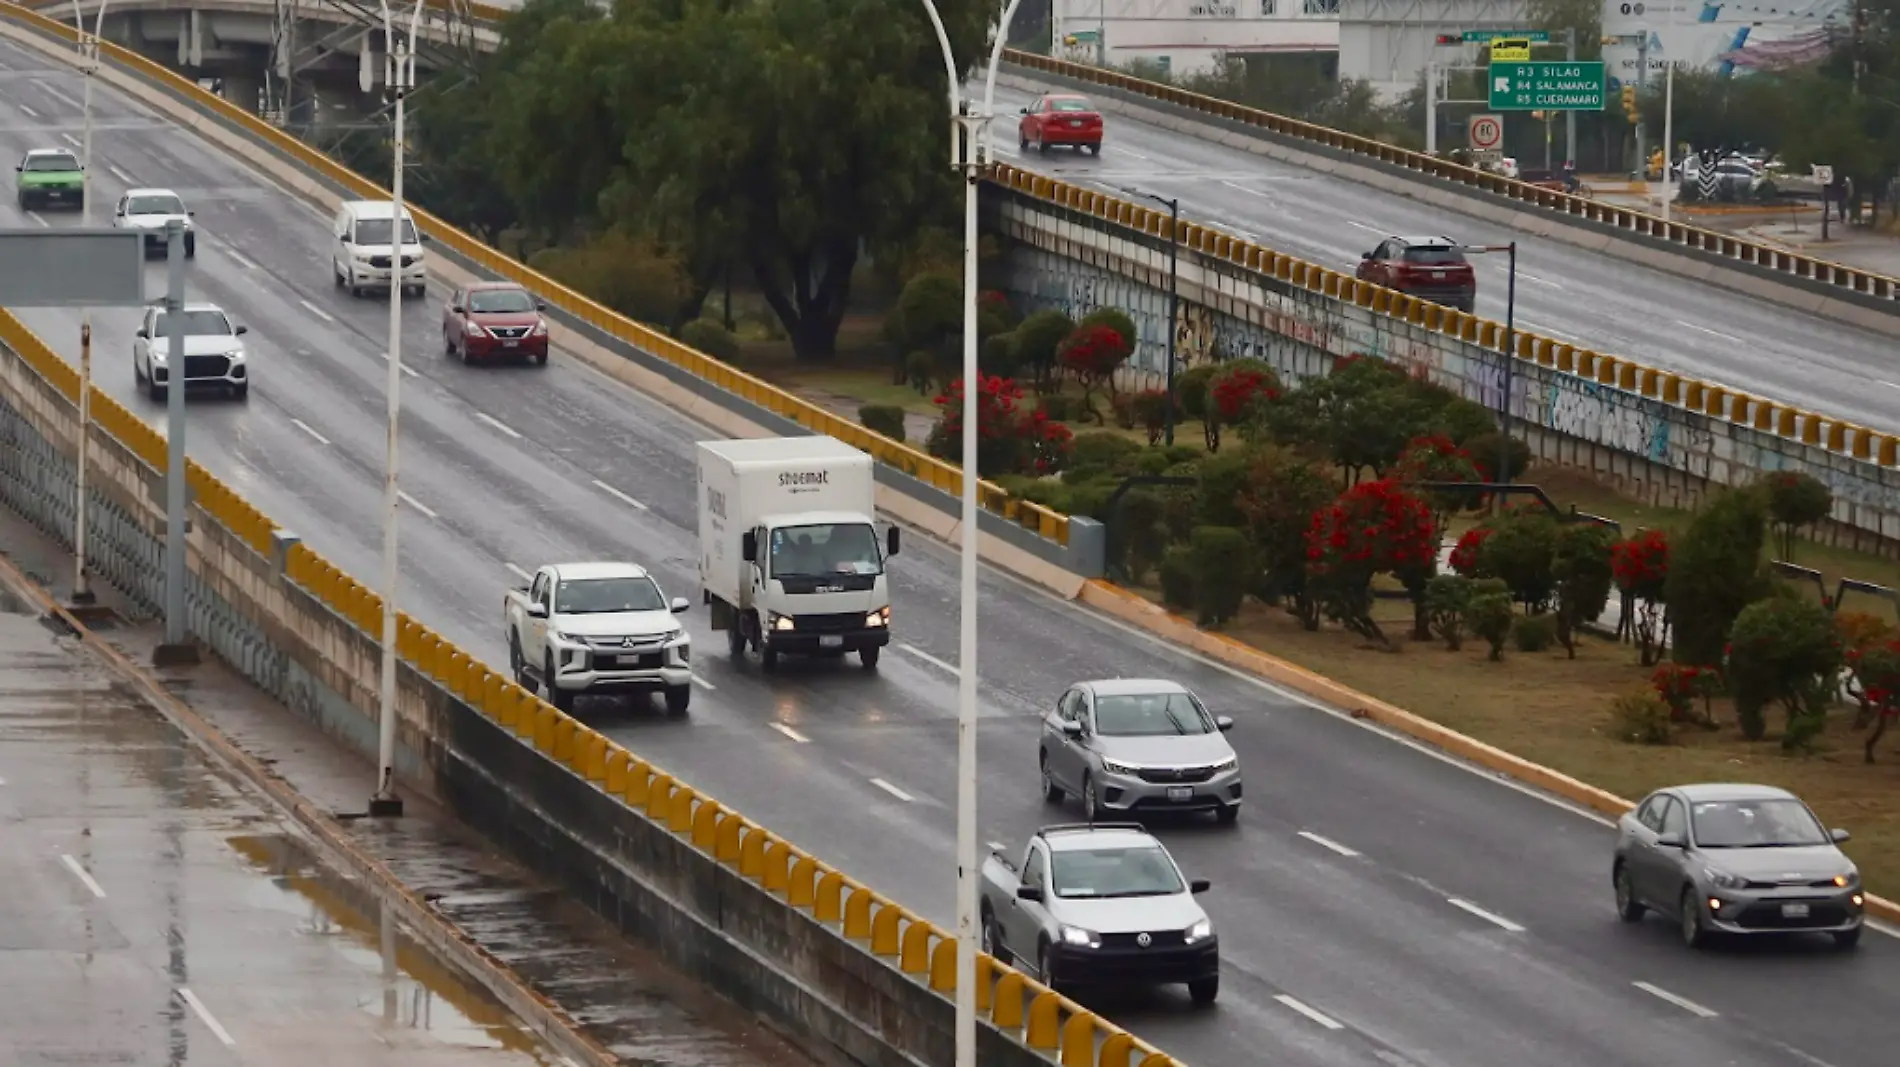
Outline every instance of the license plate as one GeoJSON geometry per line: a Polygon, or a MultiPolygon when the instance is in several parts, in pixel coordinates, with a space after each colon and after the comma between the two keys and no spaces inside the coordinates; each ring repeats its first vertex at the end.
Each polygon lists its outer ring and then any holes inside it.
{"type": "Polygon", "coordinates": [[[517,340],[502,340],[502,348],[517,348],[520,342],[517,340]]]}
{"type": "Polygon", "coordinates": [[[1810,905],[1803,903],[1782,904],[1781,911],[1784,918],[1795,919],[1804,919],[1810,917],[1810,905]]]}
{"type": "Polygon", "coordinates": [[[1178,786],[1168,788],[1168,799],[1171,801],[1186,801],[1192,799],[1193,791],[1192,787],[1178,786]]]}
{"type": "Polygon", "coordinates": [[[1081,120],[1071,120],[1070,124],[1072,128],[1082,128],[1084,124],[1081,120]]]}
{"type": "Polygon", "coordinates": [[[1433,278],[1436,280],[1442,280],[1445,276],[1445,272],[1441,271],[1433,271],[1433,278]]]}
{"type": "Polygon", "coordinates": [[[842,647],[844,639],[840,636],[821,636],[819,639],[819,646],[825,648],[833,648],[842,647]]]}

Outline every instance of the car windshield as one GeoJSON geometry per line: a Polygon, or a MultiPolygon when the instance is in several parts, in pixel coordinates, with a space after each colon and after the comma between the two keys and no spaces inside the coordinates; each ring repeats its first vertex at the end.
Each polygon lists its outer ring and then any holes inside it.
{"type": "Polygon", "coordinates": [[[469,310],[478,313],[521,313],[535,311],[534,299],[522,289],[492,289],[487,290],[473,290],[469,296],[469,310]]]}
{"type": "Polygon", "coordinates": [[[797,577],[818,578],[845,575],[875,575],[882,572],[882,558],[874,527],[867,523],[815,524],[775,528],[770,533],[770,569],[773,578],[797,577]]]}
{"type": "Polygon", "coordinates": [[[72,172],[80,169],[77,159],[69,154],[44,154],[26,157],[23,170],[31,172],[72,172]]]}
{"type": "MultiPolygon", "coordinates": [[[[391,245],[392,223],[390,219],[364,219],[356,223],[356,242],[361,245],[391,245]]],[[[417,244],[418,240],[413,220],[404,219],[403,242],[406,244],[417,244]]]]}
{"type": "Polygon", "coordinates": [[[1454,248],[1446,246],[1412,246],[1405,249],[1402,254],[1403,260],[1408,263],[1427,265],[1454,265],[1466,263],[1463,253],[1454,248]]]}
{"type": "Polygon", "coordinates": [[[1192,697],[1179,691],[1147,694],[1102,696],[1096,698],[1095,718],[1097,732],[1104,736],[1163,736],[1208,734],[1216,731],[1217,726],[1192,697]]]}
{"type": "Polygon", "coordinates": [[[1789,799],[1700,802],[1692,805],[1693,831],[1696,845],[1703,848],[1805,847],[1829,844],[1831,837],[1802,802],[1789,799]]]}
{"type": "Polygon", "coordinates": [[[234,334],[234,327],[225,314],[218,310],[199,309],[175,313],[161,312],[155,318],[154,336],[158,338],[173,336],[176,322],[182,325],[181,333],[188,336],[229,335],[234,334]]]}
{"type": "Polygon", "coordinates": [[[560,581],[556,593],[556,611],[566,615],[664,610],[666,605],[660,590],[652,579],[645,577],[616,578],[560,581]]]}
{"type": "Polygon", "coordinates": [[[1093,111],[1092,107],[1088,101],[1078,98],[1063,98],[1050,101],[1050,110],[1057,112],[1079,113],[1093,111]]]}
{"type": "Polygon", "coordinates": [[[181,215],[186,213],[183,203],[178,197],[171,195],[143,195],[128,198],[126,213],[130,215],[181,215]]]}
{"type": "Polygon", "coordinates": [[[1061,898],[1107,898],[1173,895],[1183,892],[1185,887],[1172,862],[1160,847],[1151,845],[1121,848],[1062,850],[1053,852],[1051,881],[1056,895],[1061,898]]]}

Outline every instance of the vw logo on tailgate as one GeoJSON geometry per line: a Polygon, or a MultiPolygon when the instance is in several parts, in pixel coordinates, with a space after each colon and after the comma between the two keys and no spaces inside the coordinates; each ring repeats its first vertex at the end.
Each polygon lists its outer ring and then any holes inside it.
{"type": "Polygon", "coordinates": [[[1137,935],[1136,941],[1139,946],[1144,948],[1149,947],[1152,943],[1152,937],[1148,932],[1143,932],[1137,935]]]}

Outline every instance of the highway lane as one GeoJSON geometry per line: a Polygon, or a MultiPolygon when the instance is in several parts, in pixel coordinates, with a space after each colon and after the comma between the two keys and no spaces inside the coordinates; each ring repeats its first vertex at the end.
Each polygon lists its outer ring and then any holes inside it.
{"type": "MultiPolygon", "coordinates": [[[[1511,232],[1499,224],[1463,215],[1118,115],[1107,115],[1104,153],[1096,158],[1065,150],[1020,154],[1015,134],[1017,111],[1034,98],[1026,92],[998,89],[996,132],[998,159],[1139,202],[1130,189],[1179,199],[1183,216],[1349,274],[1362,254],[1390,235],[1445,235],[1470,244],[1500,244],[1519,238],[1518,325],[1566,342],[1706,379],[1892,432],[1900,429],[1900,374],[1891,337],[1771,304],[1714,285],[1634,264],[1610,252],[1596,252],[1511,232]]],[[[1502,322],[1506,314],[1506,256],[1474,256],[1479,272],[1478,313],[1502,322]]]]}
{"type": "MultiPolygon", "coordinates": [[[[1215,1016],[1193,1016],[1168,997],[1115,1011],[1194,1063],[1230,1062],[1239,1053],[1293,1063],[1415,1062],[1477,1065],[1566,1062],[1583,1046],[1611,1062],[1695,1059],[1699,1048],[1740,1064],[1785,1063],[1780,1041],[1841,1066],[1863,1062],[1894,1025],[1878,979],[1896,964],[1890,945],[1877,939],[1856,960],[1795,958],[1803,983],[1791,990],[1780,957],[1714,965],[1677,951],[1660,925],[1628,938],[1608,914],[1602,832],[1533,798],[1475,782],[1467,771],[1386,742],[1020,586],[984,571],[985,835],[1016,841],[1049,815],[1033,795],[1033,721],[1072,678],[1126,673],[1176,675],[1243,722],[1234,738],[1253,774],[1253,806],[1236,831],[1166,830],[1188,865],[1217,882],[1209,903],[1227,935],[1231,981],[1215,1016]],[[1643,980],[1723,1013],[1713,1026],[1629,984],[1643,980]],[[1454,894],[1527,927],[1518,935],[1448,903],[1454,894]],[[1298,831],[1343,843],[1359,857],[1333,854],[1298,831]],[[1773,995],[1787,1012],[1756,1009],[1773,995]],[[1282,996],[1337,1025],[1316,1022],[1282,996]]],[[[503,655],[496,602],[509,570],[558,555],[645,553],[670,590],[691,593],[690,442],[703,430],[559,357],[548,370],[465,370],[436,356],[438,293],[409,320],[405,484],[430,511],[407,513],[404,605],[496,663],[503,655]],[[599,489],[596,480],[639,499],[641,509],[599,489]]],[[[915,537],[894,570],[901,648],[875,677],[852,668],[794,666],[772,682],[714,655],[702,612],[690,614],[706,682],[687,722],[583,709],[634,748],[948,925],[954,678],[936,662],[955,659],[955,556],[915,537]]],[[[188,137],[131,123],[139,112],[118,100],[100,152],[140,183],[240,191],[201,210],[200,284],[260,334],[258,380],[249,407],[194,402],[193,453],[337,562],[364,578],[377,573],[383,306],[337,295],[327,282],[323,220],[188,137]]],[[[33,325],[70,354],[74,315],[35,312],[33,325]]],[[[101,366],[101,382],[119,396],[131,394],[124,356],[101,366]]],[[[53,98],[19,98],[61,125],[77,120],[53,98]]],[[[30,143],[8,130],[0,146],[18,152],[30,143]]]]}

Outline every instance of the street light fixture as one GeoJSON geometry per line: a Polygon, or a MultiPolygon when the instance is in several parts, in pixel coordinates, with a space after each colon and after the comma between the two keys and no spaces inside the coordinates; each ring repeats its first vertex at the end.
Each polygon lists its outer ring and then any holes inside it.
{"type": "MultiPolygon", "coordinates": [[[[75,571],[71,600],[76,605],[87,605],[95,602],[87,572],[88,496],[89,449],[91,428],[91,308],[82,313],[80,361],[79,416],[80,431],[77,444],[76,480],[77,484],[74,527],[75,571]]],[[[95,74],[98,64],[99,43],[108,2],[101,0],[92,34],[87,34],[79,0],[73,0],[73,15],[84,85],[81,173],[81,226],[89,229],[92,217],[92,105],[95,74]]]]}
{"type": "Polygon", "coordinates": [[[1178,266],[1179,200],[1133,188],[1117,186],[1122,191],[1152,200],[1168,207],[1170,214],[1168,251],[1170,283],[1166,351],[1166,398],[1164,432],[1166,445],[1173,447],[1176,416],[1176,342],[1179,329],[1178,314],[1178,266]]]}
{"type": "Polygon", "coordinates": [[[977,756],[977,693],[978,435],[977,431],[978,351],[978,185],[991,156],[982,150],[993,111],[995,81],[1000,54],[1020,0],[1010,0],[994,27],[981,110],[973,108],[962,92],[963,80],[935,0],[922,0],[940,45],[948,82],[948,102],[951,121],[951,164],[965,179],[962,464],[960,571],[960,632],[958,672],[957,905],[957,954],[955,1032],[956,1067],[976,1067],[976,983],[978,879],[976,768],[977,756]]]}
{"type": "Polygon", "coordinates": [[[1517,278],[1517,242],[1513,241],[1503,245],[1481,245],[1465,246],[1460,250],[1468,254],[1506,254],[1508,258],[1507,303],[1503,340],[1503,361],[1502,386],[1499,407],[1500,438],[1498,463],[1492,480],[1501,483],[1510,482],[1510,443],[1511,405],[1514,388],[1515,338],[1515,297],[1517,278]]]}
{"type": "Polygon", "coordinates": [[[380,0],[386,47],[385,83],[393,98],[392,252],[389,303],[386,470],[384,496],[383,585],[377,786],[368,804],[371,817],[400,817],[404,805],[394,788],[397,670],[397,603],[399,576],[398,527],[399,510],[398,457],[401,374],[401,314],[405,280],[405,222],[404,197],[405,97],[415,84],[414,45],[418,34],[425,0],[415,0],[406,37],[398,35],[388,0],[380,0]]]}

